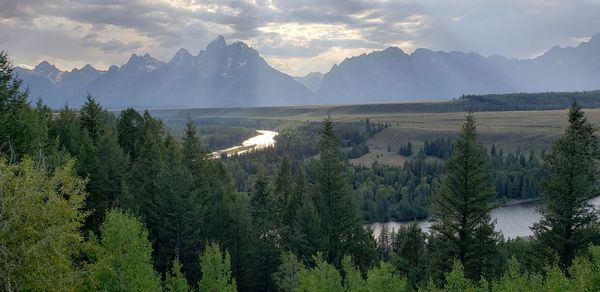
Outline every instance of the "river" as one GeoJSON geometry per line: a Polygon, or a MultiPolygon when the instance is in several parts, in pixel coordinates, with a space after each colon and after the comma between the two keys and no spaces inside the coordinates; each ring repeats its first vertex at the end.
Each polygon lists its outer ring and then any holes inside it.
{"type": "Polygon", "coordinates": [[[263,130],[257,130],[258,135],[250,138],[242,142],[242,145],[240,145],[216,151],[211,153],[212,158],[219,158],[226,153],[227,156],[236,155],[240,155],[246,153],[250,151],[271,147],[275,145],[275,138],[279,133],[273,131],[263,130]]]}
{"type": "MultiPolygon", "coordinates": [[[[504,206],[492,210],[492,219],[496,220],[496,230],[502,233],[505,238],[527,237],[533,235],[533,233],[530,227],[541,219],[541,215],[536,212],[536,202],[529,201],[521,203],[504,206]]],[[[258,134],[242,142],[242,145],[232,147],[211,153],[213,158],[219,158],[224,154],[229,156],[237,154],[238,155],[246,153],[250,151],[271,147],[275,145],[275,138],[278,134],[277,132],[265,130],[257,130],[258,134]]],[[[386,225],[389,231],[393,230],[397,230],[404,225],[412,223],[408,221],[397,222],[399,221],[392,221],[388,222],[366,224],[365,227],[370,227],[373,231],[376,238],[381,232],[382,227],[386,225]]],[[[426,220],[417,220],[418,224],[423,230],[428,231],[431,224],[426,220]]],[[[590,200],[594,206],[600,206],[600,197],[596,197],[590,200]]]]}
{"type": "MultiPolygon", "coordinates": [[[[497,208],[493,210],[491,215],[496,221],[496,230],[502,233],[506,239],[511,238],[532,236],[533,233],[530,227],[541,219],[541,215],[536,212],[536,202],[523,202],[525,203],[514,204],[497,208]]],[[[365,224],[373,230],[375,237],[378,237],[381,232],[382,226],[386,225],[389,231],[393,229],[397,231],[402,225],[410,224],[412,222],[402,221],[404,222],[390,221],[391,222],[365,224]]],[[[417,222],[422,229],[427,232],[431,224],[428,220],[418,220],[417,222]]],[[[600,197],[596,197],[591,200],[592,204],[597,207],[600,206],[600,197]]]]}

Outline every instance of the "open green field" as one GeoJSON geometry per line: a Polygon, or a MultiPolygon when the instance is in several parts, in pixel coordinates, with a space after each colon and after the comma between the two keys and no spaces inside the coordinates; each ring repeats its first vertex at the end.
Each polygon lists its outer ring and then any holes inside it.
{"type": "MultiPolygon", "coordinates": [[[[368,140],[371,153],[352,161],[365,165],[377,160],[393,164],[401,164],[405,159],[396,153],[398,149],[410,140],[417,150],[426,139],[452,136],[457,133],[464,120],[465,112],[455,108],[455,100],[445,102],[329,106],[312,106],[249,108],[189,109],[177,109],[151,110],[153,115],[163,120],[169,127],[176,127],[183,124],[188,115],[199,123],[229,125],[278,130],[299,125],[308,122],[320,121],[329,114],[337,122],[349,122],[369,119],[373,122],[389,123],[389,127],[368,140]],[[392,151],[387,151],[389,145],[392,151]]],[[[475,113],[481,142],[488,146],[494,144],[499,148],[512,151],[518,149],[525,151],[548,149],[556,138],[561,134],[566,124],[566,110],[545,110],[543,111],[492,111],[475,113]]],[[[588,119],[600,127],[600,109],[586,109],[588,119]]]]}

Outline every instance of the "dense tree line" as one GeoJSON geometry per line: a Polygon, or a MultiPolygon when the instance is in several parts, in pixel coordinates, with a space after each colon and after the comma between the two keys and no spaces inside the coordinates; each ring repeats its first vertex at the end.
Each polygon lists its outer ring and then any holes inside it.
{"type": "Polygon", "coordinates": [[[226,126],[200,126],[193,124],[197,126],[198,135],[211,151],[216,151],[238,145],[243,141],[257,135],[256,130],[249,128],[226,126]]]}
{"type": "Polygon", "coordinates": [[[476,111],[503,111],[526,110],[551,110],[564,109],[569,107],[573,100],[577,101],[582,107],[589,108],[596,108],[600,107],[600,90],[591,90],[593,91],[570,92],[554,92],[532,93],[486,94],[488,95],[463,95],[458,99],[463,102],[464,108],[476,111]]]}
{"type": "Polygon", "coordinates": [[[452,152],[452,146],[453,144],[450,138],[438,138],[431,141],[425,139],[423,150],[426,155],[436,157],[442,159],[447,159],[451,156],[452,152]]]}
{"type": "Polygon", "coordinates": [[[412,143],[409,141],[405,146],[401,146],[398,151],[398,155],[399,154],[405,157],[409,157],[413,155],[414,151],[413,150],[412,143]]]}
{"type": "Polygon", "coordinates": [[[375,166],[356,168],[348,165],[343,153],[355,136],[338,136],[335,125],[329,117],[318,128],[317,156],[310,158],[276,156],[279,148],[249,155],[263,164],[252,164],[256,171],[246,177],[243,190],[237,189],[228,164],[242,159],[211,159],[190,119],[182,136],[176,137],[148,113],[127,109],[116,115],[107,111],[89,95],[84,106],[77,111],[67,107],[54,114],[39,101],[34,107],[27,100],[28,96],[14,76],[5,52],[0,57],[0,283],[5,291],[161,291],[412,291],[420,288],[429,291],[528,291],[551,290],[582,291],[596,289],[600,279],[600,258],[599,243],[597,210],[586,200],[598,193],[598,142],[592,127],[577,104],[570,106],[568,128],[544,159],[539,210],[543,217],[530,240],[503,241],[490,218],[493,198],[497,196],[491,163],[521,164],[521,154],[515,160],[489,154],[478,141],[474,118],[469,114],[447,162],[427,160],[423,150],[401,168],[375,166]],[[361,207],[370,201],[357,194],[371,189],[375,177],[382,187],[381,197],[403,200],[413,210],[419,198],[431,205],[432,228],[426,233],[414,224],[396,231],[384,231],[377,240],[362,225],[361,207]],[[412,196],[405,185],[414,185],[412,196]],[[394,196],[396,188],[406,193],[394,196]],[[386,192],[382,190],[388,185],[395,186],[386,192]],[[417,189],[425,195],[414,196],[417,189]]]}

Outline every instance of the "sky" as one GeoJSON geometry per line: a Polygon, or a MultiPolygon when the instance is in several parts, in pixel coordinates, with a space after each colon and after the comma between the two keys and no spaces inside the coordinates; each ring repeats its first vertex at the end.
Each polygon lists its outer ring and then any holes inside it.
{"type": "Polygon", "coordinates": [[[229,41],[242,41],[254,48],[274,67],[290,75],[299,76],[315,71],[325,73],[348,57],[396,46],[408,53],[422,47],[434,50],[474,52],[487,56],[498,54],[513,58],[531,58],[542,54],[554,46],[575,46],[600,32],[600,0],[372,0],[368,1],[350,0],[157,0],[0,0],[0,50],[7,50],[15,65],[32,67],[45,59],[64,71],[90,64],[99,69],[106,69],[112,64],[124,64],[132,53],[143,54],[147,53],[162,61],[169,61],[179,48],[185,48],[195,55],[220,34],[229,41]]]}

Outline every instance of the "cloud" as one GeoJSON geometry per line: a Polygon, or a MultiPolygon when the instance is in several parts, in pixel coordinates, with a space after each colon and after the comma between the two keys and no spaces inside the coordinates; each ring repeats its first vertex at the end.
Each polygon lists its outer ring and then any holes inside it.
{"type": "Polygon", "coordinates": [[[451,0],[445,1],[423,0],[197,0],[54,0],[0,0],[0,43],[10,52],[16,63],[31,64],[45,58],[53,60],[59,67],[76,66],[88,63],[101,67],[124,62],[132,52],[149,53],[160,59],[168,60],[180,46],[197,52],[220,33],[230,40],[241,40],[253,46],[265,57],[290,74],[301,75],[313,70],[327,71],[333,64],[340,62],[351,53],[383,49],[389,46],[398,46],[407,52],[419,47],[427,47],[435,50],[479,52],[484,55],[499,54],[515,57],[526,57],[556,45],[574,45],[584,37],[600,32],[600,2],[596,0],[576,0],[572,1],[544,0],[525,1],[515,0],[451,0]]]}

